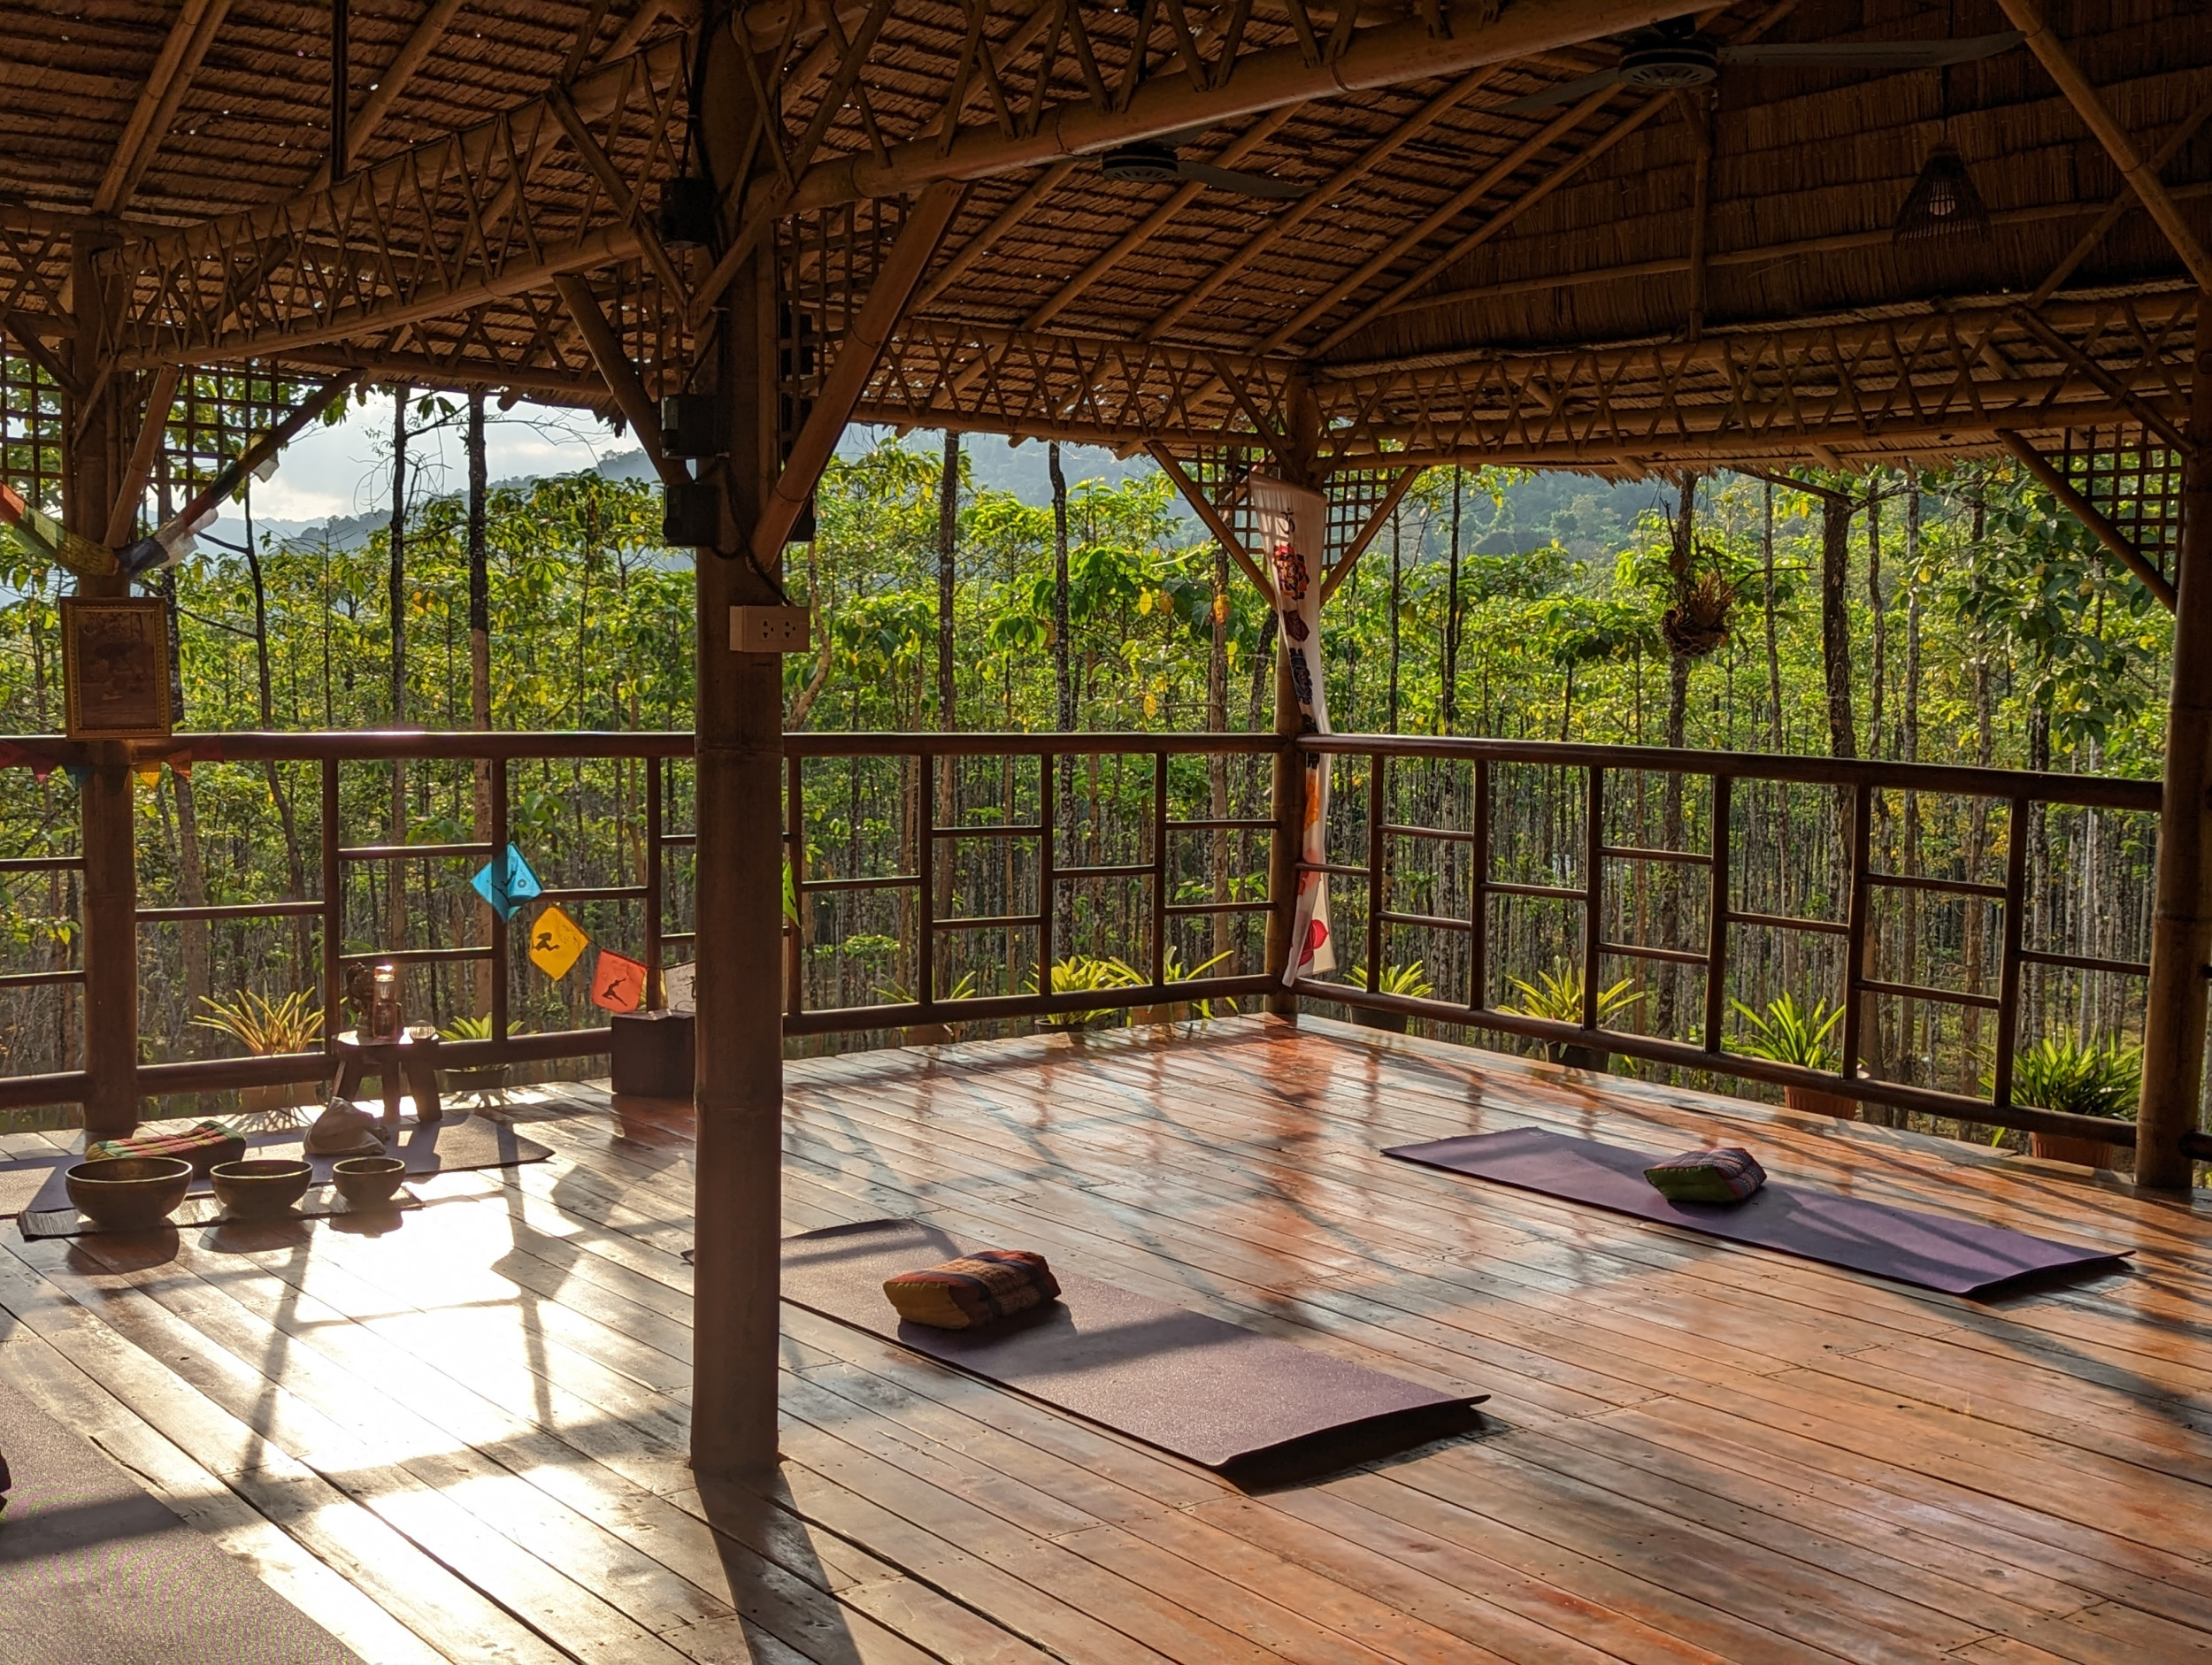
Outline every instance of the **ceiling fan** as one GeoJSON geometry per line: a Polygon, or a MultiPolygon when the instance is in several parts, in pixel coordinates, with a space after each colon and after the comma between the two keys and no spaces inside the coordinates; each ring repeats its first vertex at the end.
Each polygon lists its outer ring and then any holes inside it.
{"type": "Polygon", "coordinates": [[[1117,146],[1100,154],[1099,165],[1105,177],[1122,182],[1147,184],[1181,180],[1261,198],[1285,200],[1304,196],[1310,187],[1269,176],[1180,159],[1176,148],[1207,131],[1200,127],[1117,146]]]}
{"type": "Polygon", "coordinates": [[[1720,44],[1697,33],[1691,19],[1670,19],[1629,37],[1617,66],[1524,96],[1499,107],[1508,113],[1527,113],[1571,102],[1604,87],[1622,84],[1655,92],[1690,88],[1711,83],[1724,68],[1797,67],[1856,70],[1902,70],[1946,66],[1993,57],[2022,44],[2026,37],[2016,30],[1971,37],[1890,42],[1720,44]]]}

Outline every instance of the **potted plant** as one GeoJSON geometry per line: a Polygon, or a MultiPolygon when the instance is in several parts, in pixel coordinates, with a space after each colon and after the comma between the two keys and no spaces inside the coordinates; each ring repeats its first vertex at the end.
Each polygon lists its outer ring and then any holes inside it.
{"type": "MultiPolygon", "coordinates": [[[[1508,980],[1520,998],[1521,1005],[1498,1007],[1502,1013],[1540,1018],[1579,1026],[1583,1021],[1585,986],[1582,971],[1562,962],[1549,973],[1540,973],[1534,983],[1516,978],[1508,980]]],[[[1546,1056],[1555,1064],[1601,1070],[1607,1067],[1607,1055],[1602,1049],[1563,1041],[1543,1042],[1546,1056]]],[[[1642,992],[1631,989],[1631,979],[1624,977],[1599,991],[1597,1022],[1601,1028],[1641,1001],[1642,992]]]]}
{"type": "MultiPolygon", "coordinates": [[[[1408,965],[1385,964],[1372,992],[1407,998],[1427,998],[1434,994],[1433,985],[1425,978],[1424,963],[1417,961],[1408,965]]],[[[1409,1032],[1410,1015],[1353,1006],[1349,1008],[1352,1022],[1359,1025],[1397,1033],[1409,1032]]],[[[1351,986],[1363,989],[1370,987],[1366,967],[1354,965],[1346,971],[1344,980],[1351,986]]]]}
{"type": "MultiPolygon", "coordinates": [[[[503,1063],[465,1068],[447,1068],[441,1071],[444,1092],[499,1092],[509,1086],[509,1066],[503,1063]]],[[[460,1015],[451,1018],[438,1031],[441,1040],[453,1041],[481,1041],[492,1040],[492,1022],[489,1016],[460,1015]]],[[[511,1029],[510,1035],[526,1032],[511,1029]]]]}
{"type": "MultiPolygon", "coordinates": [[[[1831,1009],[1824,1000],[1816,1000],[1808,1013],[1787,991],[1770,1001],[1762,1013],[1738,1000],[1730,1002],[1747,1027],[1736,1039],[1736,1050],[1747,1055],[1826,1073],[1836,1071],[1839,1060],[1827,1040],[1843,1014],[1840,1007],[1831,1009]]],[[[1786,1085],[1783,1093],[1788,1108],[1849,1120],[1857,1116],[1858,1103],[1850,1097],[1805,1086],[1786,1085]]]]}
{"type": "MultiPolygon", "coordinates": [[[[242,991],[228,1003],[203,996],[206,1011],[191,1018],[191,1024],[227,1035],[257,1057],[309,1052],[319,1046],[323,1017],[311,994],[301,990],[273,1001],[254,991],[242,991]]],[[[319,1101],[320,1095],[319,1080],[249,1086],[240,1090],[240,1115],[298,1119],[285,1114],[319,1101]]]]}
{"type": "MultiPolygon", "coordinates": [[[[1212,1017],[1211,1002],[1203,1000],[1194,1002],[1179,1001],[1132,1009],[1129,1020],[1132,1024],[1156,1024],[1185,1021],[1194,1014],[1201,1017],[1212,1017]]],[[[1185,967],[1175,947],[1171,944],[1165,948],[1163,958],[1163,981],[1171,984],[1191,981],[1202,976],[1232,955],[1227,950],[1194,967],[1185,967]]],[[[1233,1011],[1233,1002],[1225,1002],[1233,1011]]]]}
{"type": "MultiPolygon", "coordinates": [[[[2015,1055],[2011,1094],[2014,1104],[2121,1121],[2133,1121],[2140,1088],[2140,1051],[2047,1038],[2015,1055]]],[[[2090,1137],[2031,1132],[2032,1155],[2098,1169],[2116,1166],[2114,1145],[2090,1137]]],[[[1985,1076],[1985,1089],[1993,1087],[1993,1079],[1985,1076]]]]}
{"type": "MultiPolygon", "coordinates": [[[[923,1047],[951,1043],[957,1039],[955,1024],[939,1023],[909,1025],[902,1032],[902,1046],[923,1047]]],[[[976,984],[973,971],[964,973],[941,998],[948,1001],[975,998],[976,984]]],[[[876,993],[888,1002],[898,1004],[915,1004],[918,997],[900,985],[878,986],[876,993]]]]}
{"type": "MultiPolygon", "coordinates": [[[[1145,978],[1125,961],[1110,956],[1073,955],[1050,966],[1051,993],[1099,993],[1143,986],[1145,978]]],[[[1106,1006],[1094,1009],[1047,1014],[1041,1020],[1046,1026],[1072,1032],[1081,1031],[1103,1019],[1126,1022],[1126,1008],[1106,1006]]],[[[1029,984],[1030,992],[1036,992],[1033,976],[1029,984]]]]}

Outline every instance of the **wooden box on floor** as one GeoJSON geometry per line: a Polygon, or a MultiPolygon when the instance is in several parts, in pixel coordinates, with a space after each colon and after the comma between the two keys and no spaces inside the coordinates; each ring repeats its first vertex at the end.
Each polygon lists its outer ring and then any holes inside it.
{"type": "Polygon", "coordinates": [[[616,1093],[689,1099],[694,1093],[695,1020],[691,1013],[660,1010],[612,1015],[611,1071],[613,1090],[616,1093]]]}

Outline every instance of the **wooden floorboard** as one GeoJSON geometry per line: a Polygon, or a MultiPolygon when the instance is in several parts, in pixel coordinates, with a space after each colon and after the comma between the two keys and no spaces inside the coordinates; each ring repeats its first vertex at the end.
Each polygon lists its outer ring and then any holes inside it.
{"type": "MultiPolygon", "coordinates": [[[[2212,1199],[2150,1201],[2103,1177],[1966,1147],[1326,1024],[1237,1021],[812,1059],[789,1066],[785,1229],[902,1215],[1013,1245],[1165,1301],[1437,1386],[1492,1394],[1478,1431],[1298,1486],[1246,1492],[1201,1469],[828,1320],[787,1308],[782,1368],[784,1467],[772,1497],[696,1484],[686,1463],[692,1334],[689,1109],[576,1085],[516,1092],[498,1109],[556,1152],[548,1162],[428,1181],[424,1207],[380,1236],[312,1225],[0,1244],[0,1383],[84,1430],[175,1509],[370,1661],[847,1661],[1626,1660],[2108,1661],[2212,1657],[2212,1199]],[[2132,1251],[2131,1270],[1987,1305],[1934,1295],[1389,1160],[1386,1145],[1522,1124],[1663,1149],[1717,1136],[1751,1145],[1776,1178],[2132,1251]]],[[[8,1155],[69,1147],[58,1134],[11,1136],[8,1155]]]]}

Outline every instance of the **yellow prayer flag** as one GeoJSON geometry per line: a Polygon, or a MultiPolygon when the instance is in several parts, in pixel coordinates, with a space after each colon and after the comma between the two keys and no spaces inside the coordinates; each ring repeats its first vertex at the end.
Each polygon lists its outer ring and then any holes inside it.
{"type": "Polygon", "coordinates": [[[529,955],[534,963],[556,980],[565,978],[590,940],[583,931],[558,905],[549,905],[538,917],[531,930],[529,955]]]}

